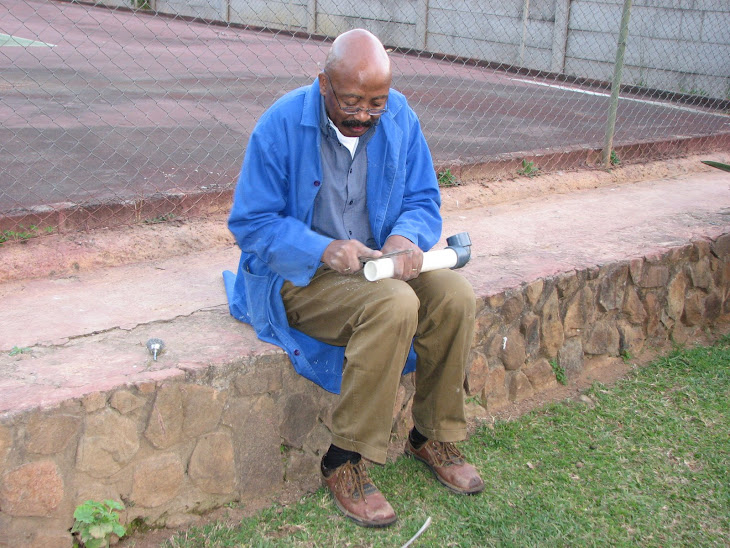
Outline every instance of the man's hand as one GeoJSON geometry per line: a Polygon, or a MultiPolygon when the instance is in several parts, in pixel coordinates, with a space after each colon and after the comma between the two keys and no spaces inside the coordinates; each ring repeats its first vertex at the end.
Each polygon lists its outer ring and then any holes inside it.
{"type": "Polygon", "coordinates": [[[357,272],[363,267],[359,257],[364,257],[376,259],[382,255],[381,251],[374,250],[369,248],[357,240],[333,240],[326,248],[321,259],[325,264],[334,270],[343,274],[351,274],[357,272]]]}
{"type": "Polygon", "coordinates": [[[381,251],[384,254],[407,249],[412,251],[409,253],[393,257],[394,267],[394,278],[406,281],[417,277],[420,273],[423,261],[423,252],[417,245],[405,237],[397,235],[391,235],[386,241],[381,251]]]}

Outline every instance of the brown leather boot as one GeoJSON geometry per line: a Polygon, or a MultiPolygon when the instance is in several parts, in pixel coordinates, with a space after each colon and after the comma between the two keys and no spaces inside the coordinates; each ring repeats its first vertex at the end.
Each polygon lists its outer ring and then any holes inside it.
{"type": "Polygon", "coordinates": [[[455,493],[472,495],[483,491],[485,486],[475,467],[467,463],[463,455],[452,442],[441,442],[429,439],[420,449],[416,450],[408,439],[405,448],[405,454],[424,462],[434,473],[439,481],[455,493]]]}
{"type": "Polygon", "coordinates": [[[358,524],[367,527],[386,527],[396,522],[397,518],[393,509],[382,494],[372,482],[368,475],[362,460],[356,464],[348,462],[329,472],[322,467],[323,481],[332,493],[337,506],[343,514],[358,524]]]}

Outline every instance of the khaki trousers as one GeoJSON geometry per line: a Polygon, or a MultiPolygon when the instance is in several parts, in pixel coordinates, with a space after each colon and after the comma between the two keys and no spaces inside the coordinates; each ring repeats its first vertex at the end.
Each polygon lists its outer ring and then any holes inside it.
{"type": "Polygon", "coordinates": [[[463,440],[466,436],[463,383],[465,366],[472,341],[475,317],[475,298],[472,287],[459,273],[445,269],[423,273],[408,282],[392,279],[368,282],[361,272],[351,275],[343,275],[323,265],[318,270],[308,286],[299,288],[286,281],[281,292],[290,325],[320,341],[346,348],[341,391],[332,419],[332,443],[344,449],[357,452],[377,463],[385,463],[392,424],[394,407],[401,374],[412,342],[418,357],[415,378],[415,392],[412,409],[414,423],[419,432],[431,439],[447,442],[463,440]]]}

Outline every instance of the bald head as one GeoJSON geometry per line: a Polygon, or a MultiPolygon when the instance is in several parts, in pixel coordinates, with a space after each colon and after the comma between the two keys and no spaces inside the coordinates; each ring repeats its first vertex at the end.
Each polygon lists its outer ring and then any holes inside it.
{"type": "Polygon", "coordinates": [[[381,80],[385,78],[389,80],[391,76],[391,66],[390,59],[384,47],[378,38],[370,32],[364,29],[353,29],[338,36],[333,43],[325,63],[325,71],[337,78],[345,78],[352,81],[361,82],[371,79],[381,80]]]}
{"type": "Polygon", "coordinates": [[[328,117],[342,134],[348,137],[358,137],[365,134],[369,127],[373,126],[386,107],[391,81],[391,66],[390,59],[381,42],[371,33],[363,29],[354,29],[337,37],[333,43],[327,58],[324,71],[319,74],[319,85],[324,101],[328,117]]]}

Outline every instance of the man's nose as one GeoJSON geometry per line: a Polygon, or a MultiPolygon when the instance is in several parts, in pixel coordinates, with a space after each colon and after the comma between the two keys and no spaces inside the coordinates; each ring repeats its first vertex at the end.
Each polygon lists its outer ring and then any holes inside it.
{"type": "Polygon", "coordinates": [[[355,116],[356,119],[362,122],[368,122],[371,117],[367,110],[363,109],[358,112],[355,116]]]}

